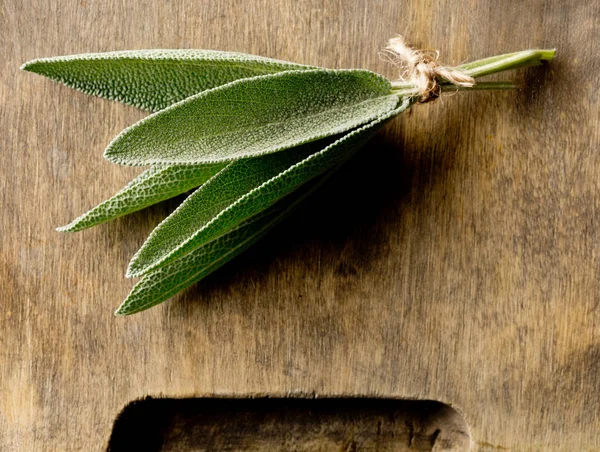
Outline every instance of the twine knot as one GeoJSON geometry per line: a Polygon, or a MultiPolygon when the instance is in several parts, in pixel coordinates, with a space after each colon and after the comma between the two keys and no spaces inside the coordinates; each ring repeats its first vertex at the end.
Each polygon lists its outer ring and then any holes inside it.
{"type": "Polygon", "coordinates": [[[392,63],[398,67],[403,68],[403,72],[400,75],[400,80],[404,82],[409,82],[413,84],[417,87],[420,98],[419,102],[424,103],[429,102],[438,98],[441,92],[440,81],[445,81],[455,85],[470,87],[475,84],[474,78],[467,75],[455,68],[447,67],[440,65],[438,61],[439,51],[417,50],[409,47],[402,36],[398,36],[390,39],[384,53],[392,63]]]}

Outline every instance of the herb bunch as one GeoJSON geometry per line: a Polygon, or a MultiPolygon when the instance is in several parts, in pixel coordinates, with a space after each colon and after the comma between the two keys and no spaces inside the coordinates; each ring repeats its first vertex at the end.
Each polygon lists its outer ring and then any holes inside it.
{"type": "Polygon", "coordinates": [[[104,155],[112,163],[149,167],[115,195],[58,230],[68,232],[85,229],[193,190],[174,212],[156,227],[130,262],[126,277],[142,277],[115,313],[119,315],[133,314],[157,305],[206,276],[249,247],[289,214],[295,206],[316,189],[388,121],[417,102],[430,101],[446,91],[477,89],[504,89],[514,87],[510,82],[468,82],[479,77],[515,68],[536,65],[553,58],[554,50],[529,50],[492,57],[453,68],[444,68],[425,54],[405,47],[397,39],[386,54],[409,68],[402,79],[394,82],[367,70],[333,70],[238,53],[203,50],[155,50],[114,52],[39,59],[24,64],[21,69],[40,74],[86,93],[122,102],[153,113],[123,131],[108,145],[104,155]]]}

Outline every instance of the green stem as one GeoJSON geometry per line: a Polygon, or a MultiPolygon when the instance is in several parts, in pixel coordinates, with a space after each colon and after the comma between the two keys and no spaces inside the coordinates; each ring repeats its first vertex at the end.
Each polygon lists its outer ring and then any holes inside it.
{"type": "MultiPolygon", "coordinates": [[[[556,51],[553,49],[549,50],[528,50],[500,55],[472,62],[457,67],[455,68],[474,78],[480,77],[509,70],[539,65],[546,61],[552,60],[555,55],[556,51]]],[[[442,92],[449,91],[491,89],[512,89],[516,87],[509,82],[485,82],[477,83],[471,87],[463,87],[451,84],[442,80],[440,84],[442,92]]],[[[396,81],[392,83],[392,93],[411,96],[419,94],[414,84],[408,81],[396,81]]]]}
{"type": "Polygon", "coordinates": [[[514,69],[540,65],[544,62],[552,60],[555,55],[556,51],[553,49],[549,50],[528,50],[512,53],[500,55],[476,61],[456,67],[466,74],[475,78],[514,69]]]}
{"type": "MultiPolygon", "coordinates": [[[[507,90],[516,89],[516,86],[511,81],[494,81],[490,82],[480,82],[471,87],[466,87],[445,82],[440,83],[443,92],[474,90],[507,90]]],[[[417,88],[411,84],[402,84],[404,85],[397,88],[393,85],[393,93],[402,96],[416,96],[419,94],[417,88]]]]}

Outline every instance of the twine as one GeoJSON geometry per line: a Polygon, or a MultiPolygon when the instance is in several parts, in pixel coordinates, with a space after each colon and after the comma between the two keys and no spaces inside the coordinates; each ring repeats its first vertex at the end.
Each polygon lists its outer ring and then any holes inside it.
{"type": "Polygon", "coordinates": [[[417,50],[408,46],[402,36],[398,36],[389,40],[388,44],[382,56],[386,56],[392,64],[403,69],[403,71],[400,75],[400,81],[414,84],[417,88],[421,103],[429,102],[438,98],[441,92],[440,82],[445,81],[455,85],[467,87],[472,87],[475,83],[475,79],[454,68],[442,66],[438,62],[439,52],[428,50],[417,50]]]}

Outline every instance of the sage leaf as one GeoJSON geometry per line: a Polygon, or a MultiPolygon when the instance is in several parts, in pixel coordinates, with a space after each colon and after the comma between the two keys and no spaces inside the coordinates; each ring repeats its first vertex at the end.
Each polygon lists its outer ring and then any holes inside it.
{"type": "Polygon", "coordinates": [[[94,53],[32,60],[24,64],[21,69],[42,75],[85,93],[112,100],[116,100],[148,111],[158,111],[195,94],[239,79],[291,70],[315,69],[313,67],[240,53],[206,50],[140,50],[100,53],[94,53]]]}
{"type": "Polygon", "coordinates": [[[389,40],[386,52],[389,61],[402,70],[400,79],[392,81],[367,70],[331,70],[231,52],[196,50],[148,50],[89,54],[33,60],[23,65],[22,69],[40,74],[84,92],[150,110],[152,114],[121,132],[106,148],[105,157],[112,162],[125,165],[152,165],[115,195],[59,230],[72,231],[83,229],[197,188],[185,201],[154,230],[130,262],[127,277],[142,276],[116,314],[131,314],[154,306],[201,279],[250,246],[283,218],[343,163],[388,120],[417,102],[426,103],[447,92],[484,89],[510,89],[515,86],[507,81],[476,82],[476,78],[513,69],[537,65],[554,59],[555,49],[535,49],[495,56],[454,67],[443,65],[426,52],[411,48],[401,36],[389,40]]]}
{"type": "Polygon", "coordinates": [[[111,142],[105,152],[105,157],[112,162],[128,165],[179,164],[194,164],[215,162],[268,154],[322,138],[344,132],[371,121],[396,108],[400,98],[391,92],[390,82],[384,77],[366,70],[318,70],[291,71],[239,80],[190,97],[142,120],[126,129],[111,142]]]}
{"type": "Polygon", "coordinates": [[[384,124],[386,120],[398,114],[410,105],[410,99],[404,99],[400,106],[368,124],[349,133],[318,152],[314,152],[310,147],[303,147],[285,152],[232,162],[229,166],[187,198],[170,216],[157,226],[133,258],[127,271],[127,277],[139,276],[179,258],[225,233],[245,220],[267,208],[311,179],[346,160],[384,124]]]}
{"type": "Polygon", "coordinates": [[[150,168],[142,173],[115,195],[79,217],[69,224],[56,229],[62,232],[74,232],[97,225],[118,217],[140,210],[149,206],[184,193],[201,185],[225,167],[225,163],[203,165],[188,165],[158,166],[150,168]]]}
{"type": "Polygon", "coordinates": [[[134,287],[115,314],[120,315],[130,315],[152,307],[166,300],[182,290],[194,284],[226,263],[244,251],[264,235],[277,220],[277,215],[267,216],[259,215],[260,219],[241,226],[196,250],[184,257],[166,266],[153,271],[142,278],[134,287]]]}
{"type": "MultiPolygon", "coordinates": [[[[241,198],[300,161],[326,146],[321,140],[275,154],[234,161],[192,194],[164,221],[153,231],[140,251],[134,257],[127,273],[128,277],[137,276],[146,271],[146,266],[154,264],[156,259],[160,260],[177,248],[199,229],[208,225],[225,210],[234,204],[241,198]]],[[[205,240],[207,241],[227,231],[227,225],[217,230],[205,240]]]]}
{"type": "Polygon", "coordinates": [[[244,251],[265,235],[268,231],[287,217],[299,203],[311,194],[326,181],[336,168],[333,168],[326,173],[315,179],[270,207],[246,221],[222,236],[205,244],[184,257],[151,272],[144,276],[133,288],[130,293],[114,314],[118,315],[129,315],[143,311],[163,302],[188,287],[196,283],[244,251]]]}

